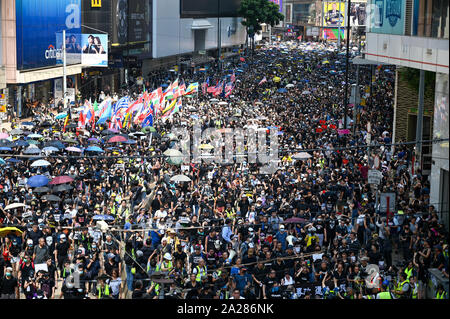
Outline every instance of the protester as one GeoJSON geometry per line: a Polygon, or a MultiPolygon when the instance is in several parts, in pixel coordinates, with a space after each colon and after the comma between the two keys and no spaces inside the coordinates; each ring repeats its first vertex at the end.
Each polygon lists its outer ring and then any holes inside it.
{"type": "MultiPolygon", "coordinates": [[[[41,111],[29,126],[23,124],[6,133],[9,137],[0,141],[2,163],[0,173],[0,222],[2,227],[16,227],[1,232],[0,289],[2,298],[131,299],[170,297],[192,299],[363,299],[424,298],[430,268],[436,268],[448,275],[448,235],[429,198],[429,183],[419,171],[412,172],[411,150],[407,145],[391,146],[393,111],[394,77],[390,67],[376,68],[376,82],[370,84],[370,72],[362,68],[359,75],[360,84],[371,87],[370,96],[353,122],[353,109],[343,112],[345,56],[331,45],[312,43],[274,43],[256,51],[255,55],[228,62],[219,71],[216,64],[205,71],[185,73],[178,80],[178,84],[199,83],[193,94],[182,98],[183,105],[174,107],[168,117],[156,109],[136,124],[125,117],[118,128],[116,118],[94,126],[84,116],[96,113],[111,102],[112,97],[104,96],[95,109],[89,102],[81,109],[61,118],[41,111]],[[228,163],[209,161],[179,163],[176,157],[163,155],[169,149],[183,150],[178,142],[188,137],[177,133],[176,128],[185,128],[191,137],[197,124],[203,129],[223,130],[255,127],[261,131],[276,131],[279,145],[279,159],[273,173],[261,171],[263,163],[249,160],[238,162],[239,154],[251,156],[252,142],[247,134],[227,144],[236,152],[228,163]],[[375,191],[367,182],[368,170],[373,168],[374,154],[380,157],[383,176],[379,190],[396,193],[396,208],[390,215],[380,211],[375,191]],[[343,113],[349,117],[350,133],[343,131],[343,113]],[[370,121],[372,146],[367,152],[367,125],[370,121]],[[173,181],[176,175],[185,175],[189,181],[173,181]],[[157,282],[161,277],[173,283],[163,285],[157,282]],[[152,121],[150,128],[141,129],[147,119],[152,121]],[[376,274],[369,272],[373,265],[378,269],[376,274]]],[[[150,73],[145,93],[128,91],[128,100],[116,98],[116,108],[125,103],[125,109],[161,85],[172,86],[177,80],[173,72],[150,73]]],[[[218,145],[212,136],[205,135],[193,147],[198,151],[200,145],[218,145]]],[[[206,158],[214,152],[201,148],[199,153],[206,158]]],[[[356,79],[356,69],[350,66],[349,79],[356,79]]],[[[448,298],[441,288],[435,298],[448,298]]],[[[93,123],[98,123],[103,115],[97,114],[93,123]]]]}

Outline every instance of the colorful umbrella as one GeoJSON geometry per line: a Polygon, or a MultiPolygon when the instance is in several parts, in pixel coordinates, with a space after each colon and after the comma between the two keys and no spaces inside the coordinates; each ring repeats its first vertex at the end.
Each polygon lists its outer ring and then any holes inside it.
{"type": "Polygon", "coordinates": [[[119,135],[111,137],[108,141],[108,143],[112,143],[123,142],[127,141],[127,138],[126,138],[122,136],[119,135]]]}
{"type": "Polygon", "coordinates": [[[10,234],[15,234],[17,236],[21,236],[23,232],[19,229],[15,227],[3,227],[5,228],[0,228],[0,237],[5,237],[10,234]]]}
{"type": "Polygon", "coordinates": [[[81,152],[83,151],[79,148],[75,147],[67,147],[65,150],[72,152],[82,153],[81,152]]]}
{"type": "Polygon", "coordinates": [[[27,185],[34,188],[35,187],[40,187],[45,186],[49,183],[49,179],[46,176],[42,175],[37,175],[30,177],[27,182],[27,185]]]}
{"type": "Polygon", "coordinates": [[[87,148],[86,147],[85,151],[93,152],[97,152],[102,153],[105,151],[99,147],[95,146],[91,146],[87,148]]]}
{"type": "Polygon", "coordinates": [[[50,185],[57,185],[61,184],[70,183],[74,181],[75,180],[71,177],[66,175],[62,176],[59,176],[54,178],[49,184],[50,185]]]}

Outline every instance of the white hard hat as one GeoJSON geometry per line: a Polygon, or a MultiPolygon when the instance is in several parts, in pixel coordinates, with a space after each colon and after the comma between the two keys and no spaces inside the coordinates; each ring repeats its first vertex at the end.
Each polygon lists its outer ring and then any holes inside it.
{"type": "Polygon", "coordinates": [[[164,258],[165,259],[170,261],[171,259],[172,261],[172,257],[170,253],[165,253],[164,258]]]}

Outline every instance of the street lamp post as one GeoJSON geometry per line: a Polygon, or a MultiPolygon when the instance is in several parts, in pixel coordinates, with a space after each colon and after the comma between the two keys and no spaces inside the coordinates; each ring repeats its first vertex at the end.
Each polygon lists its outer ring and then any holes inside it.
{"type": "Polygon", "coordinates": [[[346,44],[346,68],[345,85],[345,89],[344,106],[343,104],[344,112],[344,129],[348,128],[347,127],[347,119],[348,97],[348,92],[349,70],[349,55],[350,33],[350,22],[351,0],[348,1],[347,16],[347,23],[346,44]]]}

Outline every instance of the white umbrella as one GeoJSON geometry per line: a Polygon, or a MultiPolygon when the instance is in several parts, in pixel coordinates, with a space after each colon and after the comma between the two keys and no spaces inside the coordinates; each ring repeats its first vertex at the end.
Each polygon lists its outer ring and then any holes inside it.
{"type": "Polygon", "coordinates": [[[312,93],[310,91],[306,90],[301,93],[304,95],[306,95],[312,93]]]}
{"type": "Polygon", "coordinates": [[[163,154],[166,156],[177,157],[183,156],[181,152],[175,149],[170,149],[166,150],[163,154]]]}
{"type": "Polygon", "coordinates": [[[219,102],[219,100],[214,98],[210,99],[210,102],[219,102]]]}
{"type": "Polygon", "coordinates": [[[28,135],[28,137],[33,139],[36,138],[40,138],[44,137],[40,134],[32,134],[28,135]]]}
{"type": "Polygon", "coordinates": [[[292,158],[301,160],[308,159],[312,157],[311,155],[305,152],[299,152],[301,153],[297,153],[292,156],[292,158]]]}
{"type": "Polygon", "coordinates": [[[184,175],[176,175],[171,178],[170,177],[170,181],[177,182],[190,182],[191,180],[188,176],[184,175]]]}
{"type": "Polygon", "coordinates": [[[51,163],[45,160],[38,160],[34,162],[31,165],[31,167],[37,167],[50,166],[51,164],[51,163]]]}
{"type": "Polygon", "coordinates": [[[3,209],[6,210],[13,209],[23,207],[27,206],[26,205],[22,203],[14,203],[9,205],[8,205],[3,209]]]}
{"type": "Polygon", "coordinates": [[[219,102],[218,105],[228,105],[228,103],[226,102],[219,102]]]}
{"type": "Polygon", "coordinates": [[[294,84],[290,84],[286,85],[286,88],[290,88],[294,87],[294,84]]]}

